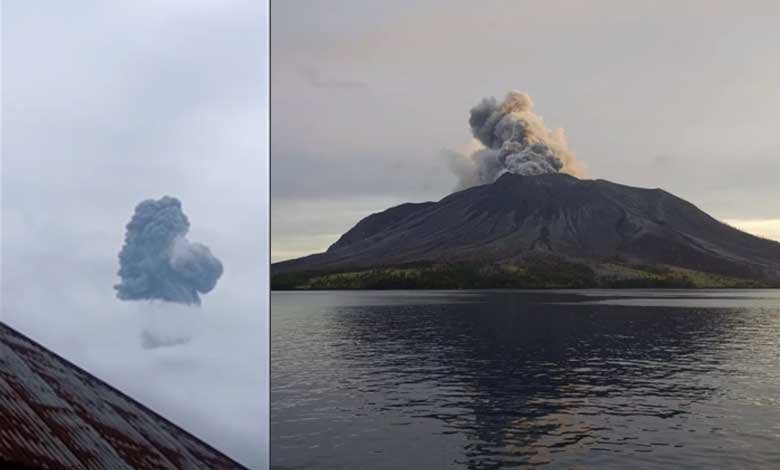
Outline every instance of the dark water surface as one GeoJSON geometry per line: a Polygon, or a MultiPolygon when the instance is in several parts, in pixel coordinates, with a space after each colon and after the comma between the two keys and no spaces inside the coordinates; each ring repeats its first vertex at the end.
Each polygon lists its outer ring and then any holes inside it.
{"type": "Polygon", "coordinates": [[[637,291],[345,292],[272,293],[271,412],[271,460],[273,469],[486,469],[539,467],[548,468],[640,469],[649,468],[780,468],[780,290],[729,291],[637,291]]]}

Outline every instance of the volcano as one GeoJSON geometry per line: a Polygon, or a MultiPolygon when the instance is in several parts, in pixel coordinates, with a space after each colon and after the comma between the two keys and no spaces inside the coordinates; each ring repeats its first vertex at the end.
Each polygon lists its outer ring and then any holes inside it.
{"type": "Polygon", "coordinates": [[[560,172],[530,176],[506,173],[495,182],[456,192],[437,202],[406,203],[366,217],[337,240],[326,252],[273,264],[270,271],[277,287],[367,287],[354,279],[365,279],[369,271],[377,287],[398,285],[380,283],[382,278],[402,278],[401,287],[594,287],[598,286],[681,287],[780,286],[780,243],[753,236],[714,219],[690,203],[663,190],[632,187],[601,180],[584,180],[560,172]],[[430,283],[445,272],[463,272],[467,266],[468,277],[442,284],[430,283]]]}

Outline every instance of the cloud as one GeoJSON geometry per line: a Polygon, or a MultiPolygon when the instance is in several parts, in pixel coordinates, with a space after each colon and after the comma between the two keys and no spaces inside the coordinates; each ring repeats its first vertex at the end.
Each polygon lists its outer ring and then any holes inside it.
{"type": "Polygon", "coordinates": [[[164,347],[171,347],[188,343],[191,339],[191,337],[179,335],[178,333],[174,336],[161,336],[149,330],[144,329],[141,333],[141,344],[144,349],[154,349],[164,347]]]}
{"type": "Polygon", "coordinates": [[[331,89],[362,89],[368,86],[365,82],[354,80],[348,80],[333,78],[323,78],[318,69],[311,67],[305,67],[300,69],[301,76],[305,78],[308,84],[316,88],[331,89]]]}
{"type": "Polygon", "coordinates": [[[668,168],[674,165],[676,159],[674,156],[667,154],[657,154],[652,158],[651,162],[653,166],[661,168],[668,168]]]}

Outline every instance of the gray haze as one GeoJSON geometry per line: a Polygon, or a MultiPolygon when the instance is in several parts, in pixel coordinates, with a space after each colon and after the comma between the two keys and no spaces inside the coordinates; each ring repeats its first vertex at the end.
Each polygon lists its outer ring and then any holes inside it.
{"type": "Polygon", "coordinates": [[[262,1],[153,0],[141,2],[70,1],[2,2],[2,279],[0,319],[111,384],[251,468],[266,468],[268,407],[267,224],[268,127],[267,6],[262,1]],[[186,238],[207,244],[226,267],[216,287],[202,298],[201,306],[158,301],[121,302],[112,286],[119,283],[117,254],[124,241],[125,227],[139,201],[169,194],[179,198],[192,225],[186,238]]]}
{"type": "Polygon", "coordinates": [[[138,204],[130,221],[126,226],[125,242],[118,256],[120,267],[118,273],[122,281],[115,286],[118,298],[124,300],[157,300],[200,305],[200,294],[208,293],[214,288],[223,271],[222,263],[213,255],[208,247],[202,244],[190,242],[186,237],[191,224],[182,210],[181,202],[175,198],[166,196],[158,200],[148,199],[138,204]]]}
{"type": "Polygon", "coordinates": [[[780,63],[775,58],[780,32],[776,26],[780,5],[767,1],[696,1],[624,2],[615,0],[522,2],[489,0],[478,2],[417,0],[382,1],[334,0],[330,1],[274,0],[272,11],[272,258],[279,260],[323,250],[363,216],[403,202],[441,199],[458,185],[458,177],[450,170],[452,152],[467,156],[474,150],[467,112],[485,96],[503,97],[509,89],[528,92],[549,128],[565,128],[568,146],[587,167],[587,176],[643,187],[661,187],[690,201],[712,215],[759,233],[780,237],[780,191],[776,182],[780,167],[777,111],[780,107],[780,63]]]}

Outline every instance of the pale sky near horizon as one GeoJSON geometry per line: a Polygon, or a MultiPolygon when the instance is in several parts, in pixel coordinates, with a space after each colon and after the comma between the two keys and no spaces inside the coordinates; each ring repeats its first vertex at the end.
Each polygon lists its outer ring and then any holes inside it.
{"type": "Polygon", "coordinates": [[[322,251],[364,216],[404,202],[441,199],[457,184],[441,150],[463,148],[470,139],[468,110],[484,96],[502,96],[512,88],[528,92],[549,128],[564,128],[570,148],[587,167],[589,176],[640,187],[660,187],[691,202],[714,217],[761,236],[780,240],[780,139],[778,135],[780,100],[780,63],[775,59],[780,30],[776,26],[780,5],[773,2],[664,1],[643,3],[615,1],[481,2],[439,1],[273,0],[271,13],[272,261],[277,261],[322,251]]]}

